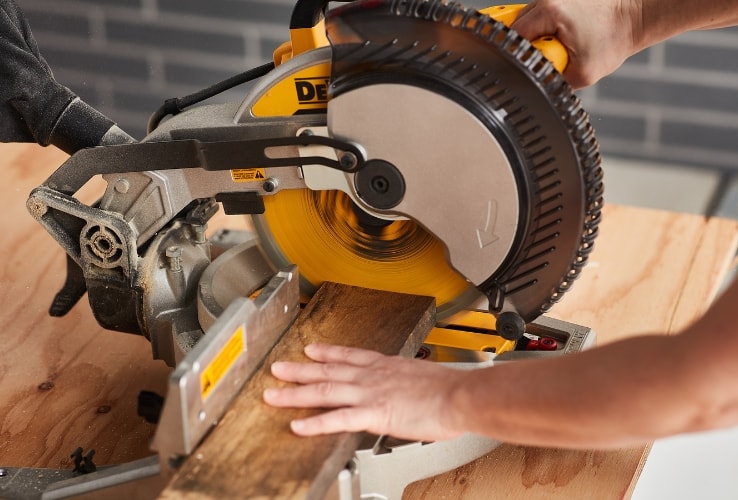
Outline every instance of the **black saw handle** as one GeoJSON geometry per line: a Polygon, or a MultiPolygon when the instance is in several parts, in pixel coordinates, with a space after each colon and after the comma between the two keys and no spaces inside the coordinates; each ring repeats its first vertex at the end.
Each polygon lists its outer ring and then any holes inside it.
{"type": "MultiPolygon", "coordinates": [[[[298,0],[293,10],[290,23],[289,29],[298,29],[315,27],[324,17],[326,9],[331,0],[298,0]]],[[[337,0],[346,3],[354,0],[337,0]]]]}
{"type": "Polygon", "coordinates": [[[84,102],[69,89],[56,81],[47,63],[41,55],[28,23],[22,11],[13,0],[0,0],[0,142],[35,142],[44,146],[52,144],[71,154],[83,148],[105,144],[134,142],[133,138],[115,126],[114,122],[84,102]]]}

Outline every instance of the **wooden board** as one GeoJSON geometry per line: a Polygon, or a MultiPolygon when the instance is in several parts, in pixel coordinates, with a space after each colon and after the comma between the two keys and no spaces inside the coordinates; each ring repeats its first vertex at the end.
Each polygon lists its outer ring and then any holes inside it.
{"type": "MultiPolygon", "coordinates": [[[[24,204],[31,189],[41,183],[67,156],[56,149],[27,145],[0,144],[0,163],[3,174],[0,193],[3,204],[3,239],[0,245],[0,334],[0,466],[71,467],[69,455],[78,446],[97,449],[96,462],[100,465],[118,463],[150,455],[149,442],[155,428],[136,415],[136,396],[141,389],[163,392],[169,370],[163,363],[152,360],[149,343],[141,337],[106,331],[97,326],[84,299],[66,318],[49,318],[45,312],[64,278],[64,253],[27,212],[24,204]]],[[[729,261],[735,254],[737,222],[630,207],[608,206],[591,261],[574,287],[552,311],[551,316],[593,327],[602,343],[648,331],[675,332],[702,312],[717,289],[729,261]]],[[[468,466],[410,487],[407,498],[488,498],[492,496],[520,498],[616,498],[627,494],[637,476],[645,449],[610,452],[548,450],[504,445],[493,453],[468,466]]]]}
{"type": "Polygon", "coordinates": [[[322,499],[359,444],[363,434],[353,433],[305,438],[294,435],[289,428],[289,422],[297,417],[315,414],[318,410],[279,409],[267,406],[262,400],[263,389],[287,384],[277,381],[270,373],[271,363],[276,360],[308,361],[303,351],[305,345],[316,342],[328,343],[367,348],[390,354],[414,355],[433,326],[435,319],[434,298],[363,289],[327,282],[320,289],[294,324],[280,340],[261,367],[247,383],[228,412],[202,445],[181,467],[162,497],[170,499],[181,498],[261,498],[322,499]]]}
{"type": "MultiPolygon", "coordinates": [[[[736,222],[632,207],[609,206],[606,212],[590,263],[570,292],[551,311],[551,316],[594,328],[600,344],[643,333],[674,334],[702,314],[715,295],[735,252],[738,226],[736,222]]],[[[404,494],[407,499],[436,498],[439,491],[447,498],[483,498],[488,497],[537,499],[564,498],[620,499],[631,494],[649,447],[610,451],[545,449],[507,445],[503,445],[492,453],[455,471],[410,485],[404,494]]]]}

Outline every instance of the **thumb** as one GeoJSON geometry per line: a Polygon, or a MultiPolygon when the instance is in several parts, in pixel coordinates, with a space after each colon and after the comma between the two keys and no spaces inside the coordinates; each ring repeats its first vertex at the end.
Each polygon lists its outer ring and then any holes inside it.
{"type": "Polygon", "coordinates": [[[510,26],[523,37],[529,40],[534,40],[541,37],[551,35],[556,35],[557,27],[551,17],[545,14],[544,10],[536,7],[538,6],[535,1],[526,5],[520,12],[518,16],[510,26]]]}

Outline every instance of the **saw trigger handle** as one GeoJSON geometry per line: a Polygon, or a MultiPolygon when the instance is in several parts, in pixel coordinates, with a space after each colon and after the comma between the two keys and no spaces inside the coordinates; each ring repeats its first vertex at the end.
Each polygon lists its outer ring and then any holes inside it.
{"type": "MultiPolygon", "coordinates": [[[[531,41],[531,44],[543,54],[545,58],[549,60],[559,73],[563,73],[568,63],[568,53],[566,47],[556,38],[552,36],[545,36],[531,41]]],[[[493,19],[510,27],[526,4],[511,4],[509,5],[501,5],[480,9],[480,13],[488,15],[493,19]]]]}
{"type": "MultiPolygon", "coordinates": [[[[325,30],[325,12],[331,0],[297,0],[291,16],[289,28],[290,32],[290,39],[278,47],[273,54],[274,64],[278,65],[295,56],[313,49],[329,45],[325,30]]],[[[336,0],[343,2],[349,2],[353,0],[336,0]]]]}
{"type": "MultiPolygon", "coordinates": [[[[313,28],[323,20],[325,11],[331,0],[297,0],[292,12],[289,28],[291,30],[296,29],[313,28]]],[[[353,0],[337,0],[345,3],[353,0]]]]}

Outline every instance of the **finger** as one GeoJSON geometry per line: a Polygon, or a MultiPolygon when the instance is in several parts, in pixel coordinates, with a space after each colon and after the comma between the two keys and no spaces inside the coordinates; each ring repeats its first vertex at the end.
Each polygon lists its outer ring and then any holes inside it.
{"type": "Polygon", "coordinates": [[[342,408],[326,412],[315,416],[302,419],[296,419],[291,422],[291,430],[296,434],[302,436],[312,436],[324,434],[330,434],[342,432],[351,432],[368,431],[378,433],[382,433],[373,428],[379,419],[377,411],[371,408],[362,407],[360,408],[342,408]]]}
{"type": "Polygon", "coordinates": [[[597,79],[586,74],[582,73],[581,69],[578,65],[570,63],[565,70],[563,74],[564,79],[569,83],[573,90],[578,90],[591,85],[597,81],[597,79]]]}
{"type": "Polygon", "coordinates": [[[511,28],[518,32],[520,35],[529,40],[534,40],[541,37],[550,35],[555,36],[557,32],[557,26],[550,16],[544,15],[540,9],[536,9],[534,5],[530,5],[523,9],[516,19],[511,25],[511,28]]]}
{"type": "Polygon", "coordinates": [[[369,350],[344,346],[325,344],[310,344],[305,347],[305,354],[312,359],[324,363],[336,363],[347,364],[357,366],[367,366],[372,364],[382,357],[383,355],[377,352],[369,350]]]}
{"type": "Polygon", "coordinates": [[[351,384],[327,382],[318,383],[286,388],[268,388],[263,393],[263,398],[266,403],[272,406],[279,407],[304,408],[312,408],[316,407],[333,408],[345,406],[353,406],[361,404],[365,400],[364,392],[361,388],[351,384]]]}
{"type": "Polygon", "coordinates": [[[271,373],[277,378],[284,381],[305,384],[315,383],[324,381],[347,382],[356,380],[360,375],[361,368],[343,364],[335,363],[321,363],[323,362],[310,363],[275,361],[271,366],[271,373]]]}
{"type": "Polygon", "coordinates": [[[524,5],[523,7],[518,13],[517,17],[516,17],[514,22],[518,20],[529,12],[536,7],[537,0],[531,0],[531,1],[524,5]]]}

